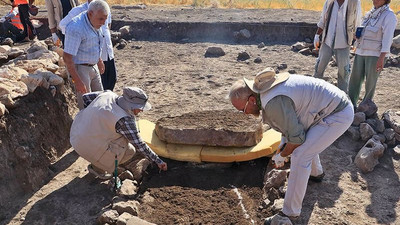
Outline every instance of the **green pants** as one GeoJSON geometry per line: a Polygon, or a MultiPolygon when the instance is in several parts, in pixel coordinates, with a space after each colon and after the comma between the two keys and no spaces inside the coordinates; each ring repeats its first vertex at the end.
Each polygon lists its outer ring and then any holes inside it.
{"type": "Polygon", "coordinates": [[[349,89],[348,93],[351,101],[356,108],[360,92],[363,81],[366,80],[365,87],[365,95],[363,100],[370,99],[372,100],[376,87],[377,80],[380,73],[376,71],[376,67],[378,59],[378,57],[374,56],[361,56],[356,54],[354,61],[351,75],[349,83],[349,89]]]}

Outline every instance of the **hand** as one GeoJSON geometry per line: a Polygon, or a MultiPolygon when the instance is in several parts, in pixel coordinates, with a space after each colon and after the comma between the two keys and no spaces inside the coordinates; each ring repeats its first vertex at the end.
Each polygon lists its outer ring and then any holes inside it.
{"type": "Polygon", "coordinates": [[[158,166],[161,172],[162,169],[162,171],[166,171],[167,169],[167,164],[165,162],[161,162],[163,163],[158,164],[158,166]]]}
{"type": "Polygon", "coordinates": [[[52,40],[55,45],[59,39],[58,35],[56,33],[52,33],[52,40]]]}
{"type": "Polygon", "coordinates": [[[97,64],[99,71],[100,74],[103,74],[105,71],[105,66],[102,60],[99,60],[97,64]]]}
{"type": "Polygon", "coordinates": [[[275,154],[272,158],[272,160],[273,160],[275,164],[275,168],[279,168],[284,166],[285,161],[287,161],[286,157],[282,157],[280,153],[279,154],[275,154]]]}
{"type": "Polygon", "coordinates": [[[382,54],[378,59],[376,66],[376,71],[379,72],[383,70],[385,60],[385,56],[382,57],[382,54]]]}
{"type": "Polygon", "coordinates": [[[0,23],[3,23],[7,20],[3,17],[1,18],[0,19],[0,23]]]}
{"type": "Polygon", "coordinates": [[[74,81],[76,89],[76,91],[82,94],[88,93],[87,92],[87,90],[85,86],[82,81],[78,80],[80,81],[74,81]]]}
{"type": "Polygon", "coordinates": [[[314,48],[317,49],[319,48],[320,42],[320,35],[316,34],[314,38],[314,48]]]}

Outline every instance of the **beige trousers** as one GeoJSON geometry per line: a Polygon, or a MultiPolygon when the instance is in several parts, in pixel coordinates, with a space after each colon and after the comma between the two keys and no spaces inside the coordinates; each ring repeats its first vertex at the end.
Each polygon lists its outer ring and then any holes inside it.
{"type": "MultiPolygon", "coordinates": [[[[93,66],[90,66],[74,64],[80,78],[85,85],[86,88],[88,92],[103,91],[103,87],[101,82],[101,78],[98,70],[97,65],[93,66]]],[[[83,109],[83,103],[82,94],[78,92],[76,92],[78,107],[80,110],[83,109]]]]}

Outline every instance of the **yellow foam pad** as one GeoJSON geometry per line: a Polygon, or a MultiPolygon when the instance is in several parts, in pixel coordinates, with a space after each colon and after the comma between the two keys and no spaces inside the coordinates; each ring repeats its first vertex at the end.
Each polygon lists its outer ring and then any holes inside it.
{"type": "Polygon", "coordinates": [[[147,120],[139,120],[138,124],[141,137],[149,146],[152,150],[160,156],[163,157],[180,161],[201,162],[234,162],[247,161],[266,156],[271,156],[276,151],[281,139],[281,134],[272,129],[265,132],[261,141],[257,145],[250,147],[230,147],[190,145],[167,143],[159,139],[155,132],[155,124],[147,120]]]}

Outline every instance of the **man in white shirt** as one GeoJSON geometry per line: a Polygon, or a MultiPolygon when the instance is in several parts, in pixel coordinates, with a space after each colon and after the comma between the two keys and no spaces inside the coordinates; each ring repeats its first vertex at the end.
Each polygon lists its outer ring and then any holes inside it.
{"type": "MultiPolygon", "coordinates": [[[[104,43],[102,48],[103,50],[101,54],[101,58],[104,64],[105,68],[104,72],[101,74],[101,78],[102,84],[104,90],[109,90],[113,91],[116,81],[117,77],[117,73],[114,58],[113,47],[111,39],[110,29],[112,20],[111,19],[111,12],[107,18],[106,22],[101,28],[102,34],[103,32],[104,43]]],[[[76,7],[71,10],[66,17],[63,18],[60,23],[59,26],[62,32],[65,33],[65,29],[67,25],[71,22],[73,18],[77,16],[81,13],[87,11],[89,5],[92,0],[87,0],[87,2],[76,7]]]]}
{"type": "Polygon", "coordinates": [[[320,19],[317,25],[318,27],[314,40],[314,48],[320,48],[319,52],[319,56],[316,63],[314,77],[319,78],[323,78],[324,71],[333,55],[335,55],[338,68],[337,86],[343,91],[348,92],[348,86],[350,70],[350,60],[349,56],[350,52],[350,47],[353,41],[356,28],[360,25],[361,19],[361,5],[360,0],[326,0],[320,19]],[[319,39],[322,34],[322,40],[319,39]]]}

